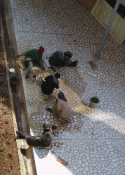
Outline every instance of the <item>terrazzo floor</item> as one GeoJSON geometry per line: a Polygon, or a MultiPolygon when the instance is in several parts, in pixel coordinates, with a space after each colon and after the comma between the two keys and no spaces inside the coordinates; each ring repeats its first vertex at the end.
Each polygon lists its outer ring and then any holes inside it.
{"type": "MultiPolygon", "coordinates": [[[[102,51],[100,59],[96,62],[97,66],[97,70],[92,70],[88,62],[93,59],[105,30],[84,6],[83,6],[76,0],[44,0],[40,1],[30,0],[10,0],[12,11],[19,54],[33,48],[38,48],[41,44],[45,49],[44,58],[48,57],[57,50],[65,51],[69,49],[73,54],[72,60],[78,59],[79,62],[76,68],[71,68],[65,67],[56,70],[61,74],[60,83],[60,89],[54,91],[54,93],[49,100],[44,101],[38,81],[25,80],[25,71],[21,71],[24,87],[26,101],[29,121],[31,130],[31,134],[40,134],[42,130],[42,126],[43,122],[48,120],[53,124],[57,124],[57,128],[52,135],[52,143],[50,147],[44,149],[40,148],[34,148],[34,154],[37,173],[39,175],[125,175],[125,114],[125,58],[125,41],[121,46],[109,35],[102,51]],[[45,109],[46,105],[51,107],[60,90],[63,91],[67,98],[68,103],[72,110],[71,121],[62,124],[57,118],[49,114],[45,109]],[[100,101],[96,109],[90,109],[88,106],[92,96],[97,96],[100,101]],[[69,163],[65,166],[55,160],[60,157],[69,163]]],[[[37,78],[42,78],[50,74],[54,74],[51,69],[46,71],[39,71],[37,78]]]]}

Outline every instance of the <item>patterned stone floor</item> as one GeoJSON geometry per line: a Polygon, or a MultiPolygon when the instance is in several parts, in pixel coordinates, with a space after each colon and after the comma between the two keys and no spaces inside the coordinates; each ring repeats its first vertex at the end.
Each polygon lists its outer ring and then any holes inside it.
{"type": "MultiPolygon", "coordinates": [[[[11,4],[15,30],[19,54],[33,48],[38,48],[41,44],[45,49],[44,58],[49,57],[54,51],[59,50],[65,51],[69,49],[73,54],[72,60],[78,59],[79,62],[77,68],[62,68],[56,70],[61,74],[60,85],[60,89],[54,91],[54,93],[48,101],[43,100],[39,84],[31,80],[25,80],[25,72],[22,70],[22,75],[28,113],[29,121],[31,129],[31,134],[40,134],[42,130],[42,123],[47,120],[58,126],[57,130],[53,131],[52,139],[52,143],[50,147],[45,149],[38,148],[34,148],[34,154],[37,172],[38,175],[101,175],[125,175],[125,134],[125,81],[125,59],[125,42],[120,46],[109,34],[100,58],[97,62],[97,70],[92,70],[88,62],[93,59],[105,30],[91,14],[88,10],[81,5],[77,0],[44,0],[40,1],[30,0],[10,0],[11,4]],[[56,118],[45,111],[45,106],[51,106],[55,100],[57,94],[60,90],[63,91],[67,98],[72,111],[71,121],[63,124],[56,118]],[[83,105],[82,101],[88,106],[91,97],[96,96],[101,100],[96,109],[91,109],[83,105]],[[55,160],[60,157],[69,163],[66,167],[55,160]]],[[[49,74],[54,74],[51,70],[44,72],[40,71],[40,76],[44,77],[49,74]]]]}

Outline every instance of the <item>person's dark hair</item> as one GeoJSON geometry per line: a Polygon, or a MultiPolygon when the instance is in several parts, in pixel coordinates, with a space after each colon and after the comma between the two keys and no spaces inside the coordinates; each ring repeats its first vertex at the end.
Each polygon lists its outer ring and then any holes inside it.
{"type": "Polygon", "coordinates": [[[72,57],[72,53],[70,51],[66,51],[65,53],[64,51],[64,56],[71,58],[72,57]]]}
{"type": "Polygon", "coordinates": [[[56,73],[55,76],[57,79],[60,78],[60,74],[58,73],[56,73]]]}
{"type": "Polygon", "coordinates": [[[67,102],[66,97],[65,99],[64,93],[60,91],[58,94],[58,98],[63,100],[67,102]]]}

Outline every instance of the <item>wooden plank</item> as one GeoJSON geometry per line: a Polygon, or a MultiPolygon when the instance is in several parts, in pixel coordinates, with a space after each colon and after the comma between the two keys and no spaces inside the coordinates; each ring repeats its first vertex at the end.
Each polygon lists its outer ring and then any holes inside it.
{"type": "Polygon", "coordinates": [[[18,64],[21,69],[25,70],[26,69],[24,65],[23,65],[21,61],[16,61],[17,65],[18,64]]]}

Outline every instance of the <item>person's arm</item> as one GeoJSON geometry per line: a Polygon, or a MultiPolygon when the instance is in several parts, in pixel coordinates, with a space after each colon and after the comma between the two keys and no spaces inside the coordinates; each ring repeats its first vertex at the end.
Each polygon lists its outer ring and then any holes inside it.
{"type": "Polygon", "coordinates": [[[19,55],[16,56],[16,58],[19,58],[21,56],[26,56],[26,52],[24,53],[23,53],[19,55]]]}
{"type": "Polygon", "coordinates": [[[42,62],[43,53],[39,55],[39,60],[41,60],[42,62]]]}
{"type": "Polygon", "coordinates": [[[42,70],[45,70],[43,62],[43,60],[39,60],[40,68],[41,66],[42,70]]]}

